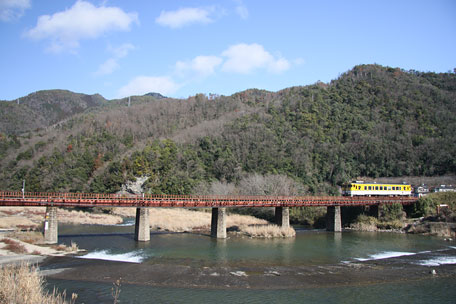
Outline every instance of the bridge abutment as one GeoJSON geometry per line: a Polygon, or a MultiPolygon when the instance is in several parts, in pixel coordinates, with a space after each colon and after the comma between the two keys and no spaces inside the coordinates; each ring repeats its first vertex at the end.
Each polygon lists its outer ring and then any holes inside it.
{"type": "Polygon", "coordinates": [[[57,207],[46,207],[46,210],[44,226],[44,235],[45,243],[48,244],[57,244],[58,242],[58,228],[57,211],[57,207]]]}
{"type": "Polygon", "coordinates": [[[135,233],[135,240],[143,242],[150,241],[150,230],[149,213],[149,209],[147,208],[136,208],[136,212],[135,233]]]}
{"type": "Polygon", "coordinates": [[[289,207],[276,207],[275,210],[275,223],[280,226],[283,227],[287,228],[290,227],[289,216],[289,207]]]}
{"type": "Polygon", "coordinates": [[[226,208],[212,208],[211,229],[211,237],[218,238],[222,238],[222,239],[227,237],[226,226],[226,208]]]}
{"type": "Polygon", "coordinates": [[[329,231],[339,232],[342,231],[341,216],[341,210],[340,206],[328,206],[327,208],[326,223],[326,230],[329,231]]]}

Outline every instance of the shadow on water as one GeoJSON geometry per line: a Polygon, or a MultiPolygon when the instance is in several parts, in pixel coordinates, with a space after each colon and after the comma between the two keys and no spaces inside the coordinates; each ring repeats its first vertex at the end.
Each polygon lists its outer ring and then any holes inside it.
{"type": "MultiPolygon", "coordinates": [[[[59,234],[59,238],[63,238],[86,237],[98,237],[107,236],[105,237],[114,236],[128,236],[134,238],[134,233],[117,233],[113,232],[111,233],[89,233],[69,234],[59,234]]],[[[181,234],[184,232],[175,232],[161,231],[157,231],[155,232],[150,232],[151,236],[154,235],[179,234],[181,234]]]]}

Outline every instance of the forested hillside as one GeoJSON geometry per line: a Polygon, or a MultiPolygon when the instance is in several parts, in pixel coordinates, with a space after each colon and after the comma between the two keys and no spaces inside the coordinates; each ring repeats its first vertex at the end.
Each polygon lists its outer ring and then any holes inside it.
{"type": "Polygon", "coordinates": [[[0,132],[8,134],[13,134],[18,135],[26,132],[44,128],[52,125],[74,115],[85,111],[88,109],[99,106],[107,101],[99,94],[91,95],[79,94],[64,90],[48,90],[35,92],[11,102],[4,101],[0,101],[0,132]]]}
{"type": "Polygon", "coordinates": [[[0,145],[1,167],[0,188],[19,190],[25,178],[28,191],[79,191],[112,192],[120,190],[122,184],[139,176],[149,176],[144,186],[147,192],[181,194],[197,192],[211,184],[239,185],[255,176],[281,176],[299,186],[299,192],[322,193],[336,193],[338,185],[359,176],[373,177],[422,176],[432,176],[456,173],[456,74],[450,73],[437,74],[403,70],[375,65],[361,65],[354,68],[328,84],[322,83],[270,92],[253,89],[227,96],[211,96],[197,95],[184,100],[143,96],[132,97],[131,106],[127,107],[126,100],[103,101],[101,96],[92,96],[91,102],[71,110],[74,115],[54,115],[53,126],[46,129],[44,124],[20,129],[31,122],[22,121],[31,115],[42,115],[45,107],[8,110],[12,105],[2,106],[0,145]],[[19,134],[11,130],[36,130],[19,134]]]}

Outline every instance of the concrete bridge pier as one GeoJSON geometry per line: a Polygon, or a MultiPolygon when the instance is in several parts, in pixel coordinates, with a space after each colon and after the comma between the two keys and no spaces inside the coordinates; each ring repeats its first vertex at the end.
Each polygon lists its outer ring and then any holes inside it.
{"type": "Polygon", "coordinates": [[[45,243],[48,244],[57,244],[58,242],[58,228],[57,211],[57,207],[46,207],[46,210],[44,226],[44,235],[45,243]]]}
{"type": "Polygon", "coordinates": [[[289,216],[289,207],[275,207],[275,220],[276,224],[282,227],[286,228],[290,227],[289,216]]]}
{"type": "Polygon", "coordinates": [[[135,240],[138,241],[143,242],[150,241],[150,230],[149,213],[149,209],[147,208],[136,208],[136,212],[135,233],[135,240]]]}
{"type": "Polygon", "coordinates": [[[342,231],[341,216],[341,211],[340,206],[328,206],[327,208],[326,223],[326,230],[329,231],[340,232],[342,231]]]}
{"type": "Polygon", "coordinates": [[[223,239],[227,237],[226,226],[226,208],[212,208],[211,229],[211,237],[217,238],[219,239],[223,239]]]}

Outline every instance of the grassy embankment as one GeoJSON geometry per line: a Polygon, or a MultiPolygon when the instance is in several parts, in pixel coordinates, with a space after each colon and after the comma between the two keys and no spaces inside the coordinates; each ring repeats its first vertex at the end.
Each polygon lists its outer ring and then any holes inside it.
{"type": "MultiPolygon", "coordinates": [[[[0,229],[26,229],[35,230],[40,228],[44,222],[46,207],[2,207],[0,210],[0,229]]],[[[113,225],[122,223],[123,219],[119,215],[99,214],[73,210],[69,210],[58,208],[58,220],[60,223],[77,224],[94,224],[113,225]]]]}

